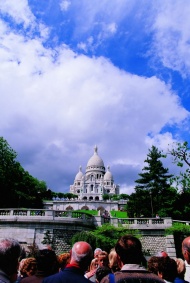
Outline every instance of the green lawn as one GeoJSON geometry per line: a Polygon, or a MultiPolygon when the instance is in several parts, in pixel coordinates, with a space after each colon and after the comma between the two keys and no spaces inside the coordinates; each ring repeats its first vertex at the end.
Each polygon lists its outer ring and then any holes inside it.
{"type": "Polygon", "coordinates": [[[97,216],[98,215],[98,211],[96,210],[78,210],[76,211],[83,212],[93,215],[97,216]]]}
{"type": "MultiPolygon", "coordinates": [[[[121,218],[127,218],[128,216],[127,217],[127,212],[125,211],[111,211],[110,213],[112,217],[121,218]]],[[[98,211],[96,210],[78,210],[76,211],[88,213],[92,215],[96,215],[94,216],[98,215],[98,211]]]]}
{"type": "Polygon", "coordinates": [[[126,211],[112,211],[110,212],[112,217],[121,218],[127,218],[128,216],[126,211]]]}

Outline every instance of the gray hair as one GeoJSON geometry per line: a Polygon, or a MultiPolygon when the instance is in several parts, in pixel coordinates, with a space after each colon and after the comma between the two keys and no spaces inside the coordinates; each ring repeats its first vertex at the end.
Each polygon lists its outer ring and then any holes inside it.
{"type": "Polygon", "coordinates": [[[102,249],[101,248],[97,248],[94,250],[94,254],[97,252],[102,252],[102,249]]]}
{"type": "Polygon", "coordinates": [[[92,258],[92,253],[93,255],[92,249],[90,249],[85,253],[79,254],[76,252],[75,245],[72,247],[72,251],[71,256],[74,260],[75,262],[80,263],[88,258],[92,258]]]}
{"type": "Polygon", "coordinates": [[[0,240],[0,269],[4,271],[7,275],[11,275],[17,272],[18,262],[18,260],[21,254],[22,249],[18,241],[14,239],[10,238],[7,238],[0,240]]]}

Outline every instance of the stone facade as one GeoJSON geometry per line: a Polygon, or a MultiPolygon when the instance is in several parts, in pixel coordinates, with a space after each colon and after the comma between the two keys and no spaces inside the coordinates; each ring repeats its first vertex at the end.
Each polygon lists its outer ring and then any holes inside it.
{"type": "Polygon", "coordinates": [[[65,211],[72,210],[96,210],[100,211],[100,213],[106,210],[109,211],[116,210],[114,211],[122,210],[125,206],[127,202],[128,201],[122,200],[124,201],[92,201],[72,200],[55,200],[53,201],[48,201],[44,202],[44,209],[63,210],[67,210],[65,211]]]}

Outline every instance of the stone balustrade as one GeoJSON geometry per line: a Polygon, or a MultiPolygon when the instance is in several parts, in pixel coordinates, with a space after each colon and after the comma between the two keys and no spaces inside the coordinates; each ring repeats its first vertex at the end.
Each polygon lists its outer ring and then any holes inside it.
{"type": "Polygon", "coordinates": [[[26,221],[30,222],[37,221],[43,222],[52,221],[57,221],[61,222],[65,220],[66,219],[71,221],[72,223],[72,220],[85,223],[89,223],[91,225],[93,224],[94,220],[93,216],[89,214],[83,212],[71,211],[48,210],[43,209],[0,209],[0,221],[18,221],[22,222],[26,221]]]}
{"type": "Polygon", "coordinates": [[[24,222],[26,221],[31,222],[38,221],[42,222],[53,221],[59,222],[70,221],[72,222],[75,221],[91,225],[100,226],[105,223],[109,223],[115,226],[125,226],[131,229],[164,229],[172,226],[172,218],[125,218],[119,219],[115,217],[104,218],[99,215],[98,216],[94,216],[84,212],[72,211],[53,210],[43,209],[0,209],[0,221],[17,221],[24,222]]]}

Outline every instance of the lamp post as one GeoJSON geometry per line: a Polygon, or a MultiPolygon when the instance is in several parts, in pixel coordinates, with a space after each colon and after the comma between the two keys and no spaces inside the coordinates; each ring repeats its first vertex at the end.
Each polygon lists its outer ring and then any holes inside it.
{"type": "Polygon", "coordinates": [[[152,195],[152,191],[150,191],[150,197],[151,205],[151,209],[152,219],[154,214],[153,212],[153,208],[152,195]]]}

